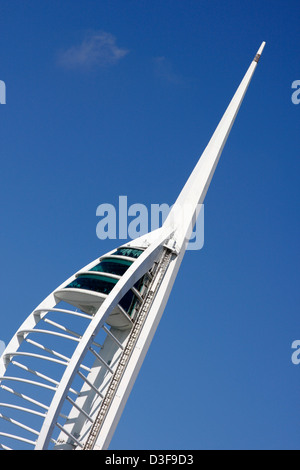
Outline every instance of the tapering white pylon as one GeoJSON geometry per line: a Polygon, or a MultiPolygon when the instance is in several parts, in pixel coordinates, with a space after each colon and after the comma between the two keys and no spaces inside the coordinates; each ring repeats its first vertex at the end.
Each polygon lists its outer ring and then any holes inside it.
{"type": "Polygon", "coordinates": [[[9,343],[0,360],[0,387],[12,400],[0,403],[0,407],[29,416],[30,420],[21,420],[0,413],[0,417],[26,434],[15,434],[6,429],[0,433],[5,442],[0,447],[9,448],[7,442],[11,440],[40,449],[56,448],[61,449],[106,449],[110,441],[164,310],[184,254],[199,208],[203,201],[227,139],[264,47],[263,42],[200,159],[182,190],[165,222],[161,228],[129,243],[97,259],[72,276],[54,291],[30,314],[9,343]],[[35,365],[39,361],[56,365],[50,375],[35,365]],[[57,317],[68,316],[72,320],[71,325],[62,324],[57,317]],[[75,325],[80,320],[88,323],[75,332],[75,325]],[[75,345],[62,351],[60,342],[75,345]],[[13,387],[14,383],[25,387],[25,391],[13,387]],[[30,408],[20,404],[24,402],[30,403],[30,408]],[[32,416],[39,421],[31,424],[32,416]]]}

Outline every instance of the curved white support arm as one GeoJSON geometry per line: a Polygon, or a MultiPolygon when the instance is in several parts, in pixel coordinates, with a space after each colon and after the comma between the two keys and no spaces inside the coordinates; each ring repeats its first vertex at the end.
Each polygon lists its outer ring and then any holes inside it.
{"type": "Polygon", "coordinates": [[[88,326],[80,342],[77,347],[57,389],[44,422],[35,447],[38,450],[47,449],[62,406],[77,371],[94,338],[112,311],[122,298],[135,283],[150,269],[162,250],[163,244],[171,235],[171,229],[163,228],[157,232],[157,238],[139,257],[130,267],[114,287],[101,306],[88,326]]]}

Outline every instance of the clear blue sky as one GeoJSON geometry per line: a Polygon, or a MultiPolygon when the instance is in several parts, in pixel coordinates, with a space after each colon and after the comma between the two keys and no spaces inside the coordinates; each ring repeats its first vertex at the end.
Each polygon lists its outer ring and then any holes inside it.
{"type": "Polygon", "coordinates": [[[291,103],[292,82],[299,79],[300,1],[170,0],[63,0],[32,1],[0,0],[0,79],[6,82],[8,104],[0,106],[1,152],[0,192],[1,202],[1,309],[0,340],[7,342],[24,319],[47,294],[85,264],[118,245],[119,241],[100,241],[96,236],[96,207],[103,202],[117,204],[119,195],[128,195],[128,202],[172,204],[210,137],[242,77],[263,40],[267,45],[224,151],[205,202],[205,245],[201,251],[187,252],[164,315],[111,444],[111,449],[181,449],[300,448],[300,367],[291,363],[291,343],[300,337],[299,306],[299,146],[300,106],[291,103]]]}

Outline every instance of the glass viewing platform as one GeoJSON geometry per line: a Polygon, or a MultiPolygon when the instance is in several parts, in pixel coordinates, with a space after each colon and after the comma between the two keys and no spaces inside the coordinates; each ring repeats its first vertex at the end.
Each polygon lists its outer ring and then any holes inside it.
{"type": "MultiPolygon", "coordinates": [[[[114,252],[101,258],[100,262],[88,271],[77,274],[74,280],[65,287],[55,292],[55,296],[60,300],[71,304],[86,313],[95,314],[107,296],[112,290],[122,276],[143,251],[143,250],[127,247],[121,247],[114,252]]],[[[123,297],[116,308],[112,312],[107,321],[109,325],[122,329],[129,327],[132,324],[131,317],[139,300],[131,288],[123,297]]],[[[134,287],[137,291],[141,290],[143,283],[143,278],[136,283],[134,287]]]]}

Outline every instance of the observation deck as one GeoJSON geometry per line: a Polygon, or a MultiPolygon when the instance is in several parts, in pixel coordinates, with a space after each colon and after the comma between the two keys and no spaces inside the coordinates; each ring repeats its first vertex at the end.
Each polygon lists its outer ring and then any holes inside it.
{"type": "MultiPolygon", "coordinates": [[[[66,286],[58,290],[54,293],[56,299],[71,304],[82,311],[93,316],[122,276],[143,251],[143,250],[135,248],[121,247],[111,254],[101,257],[98,263],[88,271],[81,271],[75,275],[75,279],[66,286]]],[[[143,277],[123,297],[119,303],[114,309],[107,320],[108,325],[121,329],[126,329],[131,327],[136,306],[141,299],[141,291],[143,287],[143,277]]]]}

